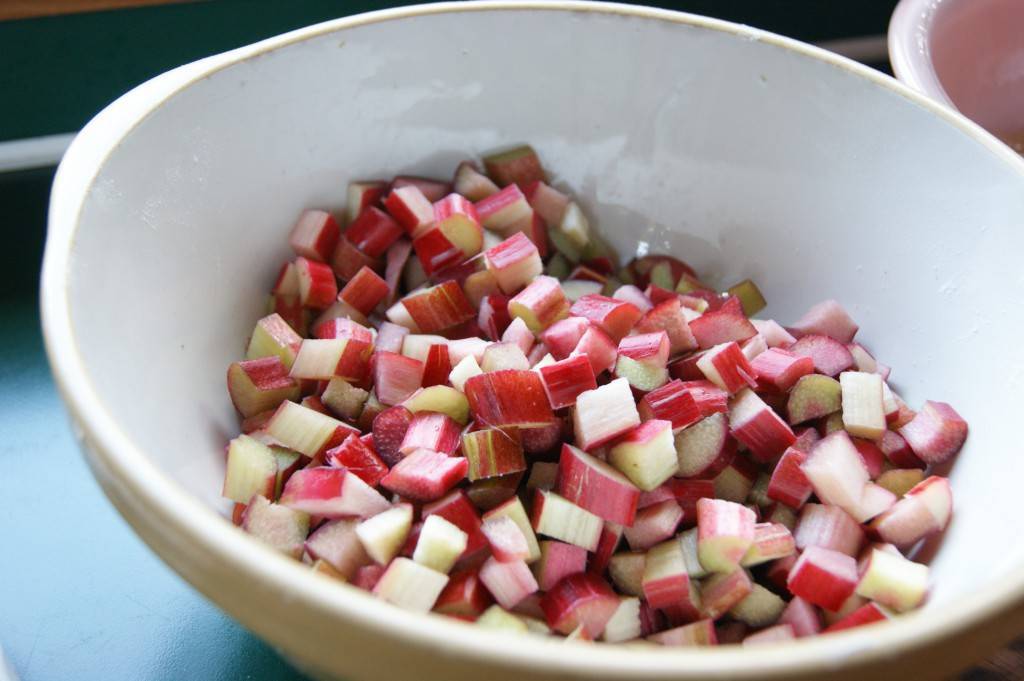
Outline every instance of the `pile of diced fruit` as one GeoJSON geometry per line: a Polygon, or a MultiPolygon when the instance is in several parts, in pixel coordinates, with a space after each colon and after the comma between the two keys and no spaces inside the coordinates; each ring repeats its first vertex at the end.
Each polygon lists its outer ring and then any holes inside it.
{"type": "Polygon", "coordinates": [[[297,257],[283,266],[271,293],[270,314],[256,323],[244,359],[229,366],[227,384],[244,432],[228,445],[224,496],[236,503],[234,521],[276,549],[402,608],[440,613],[488,627],[612,642],[643,640],[669,646],[767,642],[830,632],[883,620],[921,605],[929,589],[929,569],[907,558],[921,541],[947,527],[952,506],[949,482],[926,471],[950,459],[967,439],[967,424],[948,404],[928,401],[915,413],[887,385],[889,370],[854,340],[858,327],[836,301],[821,302],[789,327],[755,316],[766,303],[749,279],[721,292],[703,283],[689,265],[671,256],[640,256],[619,270],[576,201],[549,183],[534,149],[521,147],[485,158],[483,173],[472,161],[459,164],[452,183],[407,176],[349,185],[344,231],[334,216],[318,209],[302,212],[289,237],[297,257]]]}

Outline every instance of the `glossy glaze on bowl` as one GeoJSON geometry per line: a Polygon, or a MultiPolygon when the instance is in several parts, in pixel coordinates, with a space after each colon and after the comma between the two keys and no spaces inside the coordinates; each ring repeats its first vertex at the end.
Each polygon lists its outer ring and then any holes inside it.
{"type": "Polygon", "coordinates": [[[43,281],[44,324],[51,363],[97,477],[116,506],[157,553],[214,602],[309,670],[348,679],[579,679],[818,678],[829,670],[844,678],[938,678],[997,645],[1023,625],[1024,545],[1013,541],[1024,529],[1014,491],[1024,472],[1016,422],[1024,366],[1010,344],[1024,333],[1024,321],[1016,312],[1024,284],[1016,264],[1024,247],[1024,162],[975,126],[874,72],[813,48],[732,24],[663,11],[600,3],[446,3],[373,13],[312,27],[175,70],[125,95],[89,124],[66,155],[54,187],[43,281]],[[773,316],[788,321],[821,297],[839,297],[861,323],[864,343],[897,370],[895,385],[913,405],[929,398],[952,401],[972,425],[971,439],[952,475],[958,514],[934,563],[936,587],[931,606],[891,624],[766,649],[638,650],[504,636],[446,620],[401,612],[273,553],[220,517],[221,447],[238,426],[223,387],[224,366],[238,357],[282,257],[291,220],[306,206],[340,208],[347,181],[403,171],[447,175],[462,158],[522,140],[533,144],[559,181],[578,192],[603,232],[625,256],[642,244],[681,255],[717,284],[750,275],[762,285],[773,316]]]}

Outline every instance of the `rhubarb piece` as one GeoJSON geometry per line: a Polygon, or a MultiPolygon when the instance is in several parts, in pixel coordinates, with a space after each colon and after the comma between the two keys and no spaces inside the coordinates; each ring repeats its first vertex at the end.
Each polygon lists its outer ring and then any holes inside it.
{"type": "Polygon", "coordinates": [[[513,184],[505,187],[499,191],[475,203],[475,207],[481,223],[484,228],[504,234],[509,232],[516,225],[532,218],[533,210],[518,185],[513,184]]]}
{"type": "Polygon", "coordinates": [[[716,310],[707,312],[695,319],[689,322],[689,327],[700,348],[709,349],[715,346],[731,342],[740,342],[752,337],[758,332],[744,315],[738,299],[732,298],[728,302],[716,310]]]}
{"type": "MultiPolygon", "coordinates": [[[[614,291],[611,297],[631,303],[639,309],[646,315],[653,307],[652,301],[638,287],[628,284],[620,287],[614,291]]],[[[569,277],[573,279],[587,279],[604,284],[608,278],[589,269],[580,264],[569,277]]]]}
{"type": "Polygon", "coordinates": [[[787,409],[790,424],[794,425],[829,415],[839,411],[842,406],[842,388],[839,382],[829,377],[818,374],[810,374],[802,377],[798,380],[789,394],[787,409]]]}
{"type": "Polygon", "coordinates": [[[488,610],[493,600],[480,580],[476,570],[464,570],[450,576],[449,581],[435,603],[434,612],[453,616],[470,617],[475,617],[488,610]]]}
{"type": "Polygon", "coordinates": [[[414,185],[408,185],[393,189],[384,201],[385,208],[414,240],[432,226],[435,220],[434,207],[430,200],[425,196],[420,188],[414,185]]]}
{"type": "MultiPolygon", "coordinates": [[[[436,225],[424,231],[412,242],[412,246],[416,253],[417,260],[410,262],[411,266],[417,264],[424,275],[413,282],[409,281],[408,272],[406,279],[406,288],[413,288],[413,284],[422,284],[426,277],[459,265],[467,258],[466,254],[460,246],[452,242],[441,228],[436,225]]],[[[449,219],[449,229],[454,225],[472,232],[471,221],[467,219],[464,223],[458,222],[458,218],[449,219]]]]}
{"type": "Polygon", "coordinates": [[[419,330],[425,333],[432,333],[450,328],[475,317],[476,312],[456,281],[446,281],[438,285],[409,294],[400,301],[419,330]]]}
{"type": "Polygon", "coordinates": [[[646,392],[661,386],[668,380],[667,364],[669,348],[668,335],[663,331],[653,333],[636,335],[623,338],[619,345],[615,371],[617,376],[626,378],[634,389],[646,392]]]}
{"type": "Polygon", "coordinates": [[[428,612],[434,605],[448,581],[448,576],[430,569],[407,558],[399,557],[392,561],[373,589],[373,593],[379,598],[404,609],[416,612],[428,612]]]}
{"type": "Polygon", "coordinates": [[[868,521],[892,507],[896,502],[896,496],[881,486],[868,482],[862,492],[860,501],[855,508],[851,509],[850,514],[858,523],[864,523],[868,521]]]}
{"type": "Polygon", "coordinates": [[[840,373],[840,381],[842,396],[842,415],[844,427],[850,435],[870,439],[879,439],[886,429],[886,421],[883,406],[883,380],[878,374],[850,371],[840,373]]]}
{"type": "Polygon", "coordinates": [[[575,545],[590,551],[597,549],[603,525],[600,517],[576,505],[555,493],[538,489],[535,496],[531,516],[532,527],[537,533],[575,545]]]}
{"type": "Polygon", "coordinates": [[[299,396],[299,386],[289,375],[288,370],[277,354],[265,357],[232,363],[227,372],[228,392],[237,411],[245,418],[276,408],[286,400],[297,400],[299,396]]]}
{"type": "Polygon", "coordinates": [[[816,546],[811,546],[804,550],[789,572],[787,586],[792,594],[800,597],[811,603],[832,611],[838,610],[849,597],[853,594],[858,582],[857,568],[855,559],[843,553],[816,546]]]}
{"type": "Polygon", "coordinates": [[[799,597],[794,597],[783,611],[778,621],[782,624],[790,625],[794,634],[797,638],[812,636],[821,631],[822,625],[820,616],[816,608],[807,601],[799,597]]]}
{"type": "Polygon", "coordinates": [[[815,370],[827,376],[834,377],[854,366],[853,358],[849,351],[843,343],[828,336],[811,334],[803,336],[794,344],[787,349],[795,355],[809,357],[814,361],[815,370]]]}
{"type": "Polygon", "coordinates": [[[346,469],[359,477],[371,487],[375,487],[389,470],[386,465],[369,445],[356,435],[352,434],[340,445],[325,452],[325,460],[332,466],[346,469]]]}
{"type": "Polygon", "coordinates": [[[796,550],[794,537],[786,526],[772,522],[754,524],[754,541],[741,560],[741,566],[750,567],[795,554],[796,550]]]}
{"type": "Polygon", "coordinates": [[[591,236],[589,222],[578,204],[571,201],[566,207],[556,231],[570,246],[570,250],[578,250],[582,257],[583,251],[590,244],[591,236]]]}
{"type": "Polygon", "coordinates": [[[320,397],[321,401],[333,414],[349,421],[356,421],[362,412],[365,404],[369,397],[369,393],[340,378],[331,378],[320,397]]]}
{"type": "Polygon", "coordinates": [[[514,294],[540,275],[543,270],[543,265],[536,245],[522,233],[517,232],[489,250],[484,254],[488,269],[492,271],[502,291],[507,294],[514,294]]]}
{"type": "Polygon", "coordinates": [[[794,535],[797,549],[803,550],[810,546],[817,546],[853,556],[857,555],[864,540],[864,534],[858,522],[840,507],[817,504],[806,504],[802,510],[794,535]]]}
{"type": "MultiPolygon", "coordinates": [[[[577,444],[581,449],[588,450],[612,440],[640,424],[640,420],[627,379],[618,378],[603,386],[581,393],[577,399],[576,407],[573,413],[573,424],[577,444]]],[[[516,398],[523,400],[522,392],[516,398]]]]}
{"type": "Polygon", "coordinates": [[[404,455],[410,454],[418,449],[427,449],[450,456],[454,454],[460,445],[461,431],[459,424],[445,414],[433,412],[423,411],[415,414],[399,447],[399,452],[404,455]]]}
{"type": "Polygon", "coordinates": [[[672,355],[697,348],[697,343],[683,313],[681,303],[676,295],[671,298],[660,302],[645,314],[635,327],[639,333],[647,333],[660,330],[665,331],[669,337],[670,351],[672,355]]]}
{"type": "Polygon", "coordinates": [[[714,479],[714,495],[718,498],[739,503],[745,501],[748,496],[759,473],[758,469],[744,456],[737,455],[731,457],[714,479]]]}
{"type": "Polygon", "coordinates": [[[715,413],[678,433],[675,437],[674,444],[677,455],[677,475],[688,478],[703,477],[714,477],[735,457],[736,445],[729,433],[727,418],[723,413],[715,413]]]}
{"type": "Polygon", "coordinates": [[[343,288],[339,294],[339,298],[347,303],[364,315],[368,315],[388,296],[390,289],[386,281],[369,268],[364,266],[356,274],[343,288]]]}
{"type": "Polygon", "coordinates": [[[748,636],[742,640],[742,646],[753,646],[771,644],[796,638],[791,626],[787,624],[779,624],[764,629],[748,636]]]}
{"type": "Polygon", "coordinates": [[[676,606],[688,598],[691,587],[690,578],[684,558],[681,543],[676,540],[669,540],[653,547],[647,551],[641,585],[644,598],[653,608],[662,609],[676,606]]]}
{"type": "Polygon", "coordinates": [[[569,317],[556,322],[547,328],[541,335],[541,340],[549,350],[556,360],[564,360],[574,351],[590,325],[589,321],[581,317],[569,317]]]}
{"type": "Polygon", "coordinates": [[[422,412],[433,412],[446,415],[460,425],[465,426],[469,420],[469,403],[465,396],[456,389],[446,386],[433,386],[419,389],[402,402],[402,406],[414,414],[422,412]]]}
{"type": "Polygon", "coordinates": [[[793,447],[789,447],[777,463],[772,473],[766,493],[769,498],[784,504],[794,509],[798,509],[803,506],[813,491],[810,483],[801,467],[806,460],[806,454],[793,447]]]}
{"type": "Polygon", "coordinates": [[[414,561],[441,573],[446,574],[450,571],[461,554],[466,551],[468,538],[467,533],[440,515],[434,514],[426,517],[420,530],[412,557],[414,561]]]}
{"type": "Polygon", "coordinates": [[[481,374],[467,379],[464,386],[470,409],[478,423],[491,427],[515,427],[529,429],[548,425],[555,420],[539,374],[533,371],[504,370],[481,374]]]}
{"type": "Polygon", "coordinates": [[[487,541],[481,530],[481,522],[480,517],[470,501],[464,490],[454,490],[440,500],[424,505],[422,509],[422,515],[425,519],[431,515],[436,514],[455,525],[467,534],[467,546],[460,560],[469,559],[487,548],[487,541]]]}
{"type": "Polygon", "coordinates": [[[475,507],[482,511],[488,511],[508,501],[516,495],[522,481],[525,477],[525,472],[520,472],[473,481],[466,489],[467,494],[475,507]]]}
{"type": "Polygon", "coordinates": [[[952,496],[948,480],[938,476],[931,476],[912,488],[890,508],[882,513],[872,521],[871,528],[882,540],[900,547],[910,547],[925,537],[945,529],[950,519],[952,511],[952,496]]]}
{"type": "Polygon", "coordinates": [[[683,511],[677,502],[673,498],[646,507],[638,511],[631,527],[624,528],[623,533],[631,549],[636,550],[645,550],[673,536],[683,517],[683,511]]]}
{"type": "Polygon", "coordinates": [[[567,317],[569,313],[569,303],[557,279],[542,275],[536,277],[521,291],[508,302],[508,312],[512,318],[521,318],[532,332],[539,333],[556,322],[567,317]]]}
{"type": "Polygon", "coordinates": [[[521,444],[518,436],[496,428],[490,428],[462,434],[462,453],[468,461],[468,480],[473,481],[501,476],[526,470],[526,464],[521,444]]]}
{"type": "Polygon", "coordinates": [[[753,543],[755,532],[754,527],[756,520],[755,514],[744,506],[731,502],[715,499],[702,499],[697,502],[698,530],[698,550],[700,563],[704,568],[713,572],[731,572],[737,567],[753,543]]]}
{"type": "Polygon", "coordinates": [[[483,359],[480,365],[484,373],[503,370],[525,370],[530,369],[530,364],[525,354],[519,346],[513,343],[502,343],[490,344],[485,351],[483,359]]]}
{"type": "Polygon", "coordinates": [[[624,552],[613,555],[609,562],[609,574],[614,585],[623,593],[633,596],[643,596],[642,580],[646,567],[646,552],[624,552]]]}
{"type": "Polygon", "coordinates": [[[465,477],[468,466],[466,459],[461,457],[451,457],[445,454],[423,449],[413,452],[397,463],[381,481],[381,486],[404,497],[420,501],[432,501],[440,498],[457,483],[465,477]]]}
{"type": "Polygon", "coordinates": [[[510,321],[502,333],[500,339],[502,343],[511,343],[515,345],[527,356],[531,355],[534,348],[534,344],[535,340],[534,335],[522,319],[517,318],[510,321]]]}
{"type": "Polygon", "coordinates": [[[553,228],[559,225],[571,200],[566,195],[542,181],[535,181],[524,186],[524,193],[532,208],[545,222],[548,226],[553,228]]]}
{"type": "Polygon", "coordinates": [[[478,626],[488,629],[519,633],[527,633],[530,631],[526,623],[523,618],[513,614],[504,609],[499,605],[492,605],[476,618],[474,623],[478,626]]]}
{"type": "Polygon", "coordinates": [[[362,210],[344,233],[344,237],[360,251],[370,258],[380,257],[403,233],[401,225],[385,212],[376,206],[368,206],[362,210]]]}
{"type": "Polygon", "coordinates": [[[594,372],[588,358],[584,356],[578,356],[551,363],[540,368],[540,374],[552,409],[559,409],[574,405],[580,394],[597,388],[594,372]]]}
{"type": "Polygon", "coordinates": [[[289,239],[289,243],[297,255],[321,262],[328,261],[336,246],[340,233],[339,227],[333,216],[323,210],[306,210],[300,216],[292,230],[289,239]]]}
{"type": "Polygon", "coordinates": [[[899,612],[905,612],[919,606],[927,594],[929,578],[929,570],[927,566],[913,562],[896,553],[874,549],[871,553],[864,571],[856,588],[857,594],[899,612]]]}
{"type": "Polygon", "coordinates": [[[611,337],[595,326],[591,326],[584,333],[570,356],[586,356],[590,362],[593,372],[597,375],[612,368],[615,364],[617,353],[617,348],[611,337]]]}
{"type": "Polygon", "coordinates": [[[343,281],[347,281],[354,277],[362,267],[367,267],[375,271],[380,271],[383,267],[380,257],[372,257],[359,250],[344,234],[339,240],[330,261],[331,268],[336,276],[343,281]]]}
{"type": "Polygon", "coordinates": [[[428,350],[424,365],[424,370],[422,382],[424,387],[447,385],[452,368],[447,343],[444,344],[432,344],[428,350]]]}
{"type": "Polygon", "coordinates": [[[617,440],[609,451],[608,461],[641,490],[648,491],[653,490],[678,472],[678,461],[671,428],[671,422],[660,420],[649,420],[636,427],[617,440]]]}
{"type": "Polygon", "coordinates": [[[774,320],[767,320],[751,319],[750,321],[764,338],[769,348],[786,348],[797,341],[793,336],[774,320]]]}
{"type": "Polygon", "coordinates": [[[618,548],[624,534],[624,526],[610,522],[605,522],[603,526],[597,549],[593,553],[587,565],[588,570],[597,574],[603,574],[612,556],[618,548]]]}
{"type": "Polygon", "coordinates": [[[377,204],[387,190],[387,182],[374,180],[369,181],[351,182],[347,188],[346,215],[348,222],[352,222],[366,207],[377,204]]]}
{"type": "Polygon", "coordinates": [[[341,443],[351,433],[359,434],[355,429],[331,417],[295,403],[286,401],[281,403],[277,410],[267,423],[266,432],[278,442],[288,448],[311,458],[324,451],[341,443]]]}
{"type": "Polygon", "coordinates": [[[374,419],[372,425],[375,447],[379,455],[388,466],[396,464],[400,459],[400,448],[413,417],[409,410],[401,406],[395,406],[379,413],[374,419]]]}
{"type": "Polygon", "coordinates": [[[406,540],[412,526],[413,512],[412,506],[408,504],[399,504],[387,510],[363,521],[356,527],[355,531],[368,556],[381,565],[386,565],[396,556],[406,540]]]}
{"type": "Polygon", "coordinates": [[[461,251],[463,259],[471,257],[481,252],[483,244],[483,233],[478,214],[472,202],[457,194],[450,194],[434,204],[434,220],[438,229],[445,239],[461,251]]]}
{"type": "Polygon", "coordinates": [[[299,283],[299,297],[301,304],[305,307],[318,310],[326,308],[334,301],[338,294],[334,273],[328,265],[304,257],[300,257],[295,260],[295,265],[299,283]]]}
{"type": "Polygon", "coordinates": [[[484,521],[507,518],[515,522],[526,541],[527,549],[526,562],[531,563],[541,558],[541,551],[526,511],[518,497],[514,496],[487,512],[484,516],[484,521]]]}
{"type": "Polygon", "coordinates": [[[858,330],[858,326],[837,301],[829,299],[814,305],[791,328],[801,336],[812,334],[818,334],[830,337],[841,343],[850,343],[858,330]]]}
{"type": "Polygon", "coordinates": [[[384,352],[377,352],[374,356],[373,374],[374,378],[374,387],[378,400],[385,405],[397,405],[410,396],[421,386],[423,373],[423,362],[394,353],[384,352]]]}
{"type": "Polygon", "coordinates": [[[358,383],[364,380],[369,370],[369,361],[373,348],[371,341],[349,337],[325,339],[303,339],[290,372],[291,377],[299,379],[329,380],[335,377],[358,383]]]}
{"type": "Polygon", "coordinates": [[[454,191],[472,201],[477,202],[499,191],[499,188],[470,161],[464,161],[457,167],[453,183],[454,191]]]}
{"type": "Polygon", "coordinates": [[[881,606],[875,603],[866,603],[835,621],[822,631],[822,633],[830,633],[856,627],[862,626],[876,622],[888,620],[890,616],[881,606]]]}
{"type": "Polygon", "coordinates": [[[536,152],[529,145],[523,145],[515,148],[485,156],[483,160],[486,171],[490,178],[500,187],[505,187],[514,184],[524,187],[534,182],[542,182],[546,181],[545,173],[536,152]]]}
{"type": "Polygon", "coordinates": [[[509,297],[498,294],[491,294],[483,297],[480,303],[477,321],[490,340],[499,340],[512,322],[508,309],[509,297]]]}
{"type": "Polygon", "coordinates": [[[242,515],[242,528],[271,548],[297,559],[302,554],[303,544],[309,531],[309,516],[281,505],[271,503],[264,497],[257,496],[252,498],[242,515]]]}
{"type": "Polygon", "coordinates": [[[758,628],[772,625],[777,622],[786,606],[786,602],[778,596],[759,584],[753,583],[750,594],[730,609],[730,615],[736,619],[752,627],[758,628]]]}
{"type": "Polygon", "coordinates": [[[632,525],[636,512],[640,492],[627,477],[608,464],[568,444],[563,444],[560,458],[557,491],[564,498],[582,508],[608,521],[624,525],[632,525]]]}
{"type": "Polygon", "coordinates": [[[250,338],[246,353],[246,360],[252,360],[272,356],[278,356],[286,369],[290,370],[303,338],[277,313],[266,316],[258,321],[250,338]]]}
{"type": "Polygon", "coordinates": [[[607,623],[618,608],[619,598],[607,583],[598,577],[590,573],[583,572],[570,575],[564,578],[542,596],[540,603],[548,626],[562,634],[568,634],[581,625],[591,638],[596,638],[601,635],[607,623]]]}
{"type": "Polygon", "coordinates": [[[796,355],[786,350],[779,348],[770,348],[756,356],[750,363],[760,384],[771,386],[783,391],[787,391],[795,385],[800,378],[813,372],[814,368],[813,360],[809,357],[796,355]]]}
{"type": "Polygon", "coordinates": [[[721,572],[713,575],[703,582],[700,591],[704,616],[710,620],[715,620],[727,613],[750,594],[753,588],[753,584],[747,572],[739,567],[729,572],[721,572]]]}
{"type": "Polygon", "coordinates": [[[305,543],[305,550],[315,561],[327,563],[342,580],[351,580],[358,570],[372,563],[371,560],[358,536],[358,521],[344,519],[325,522],[311,534],[305,543]]]}
{"type": "Polygon", "coordinates": [[[619,643],[639,638],[642,634],[642,627],[640,615],[641,601],[637,598],[627,597],[620,599],[618,607],[607,623],[601,637],[603,641],[610,643],[619,643]]]}
{"type": "Polygon", "coordinates": [[[845,431],[836,431],[815,444],[801,468],[810,482],[815,493],[822,502],[839,506],[848,511],[856,508],[859,503],[865,484],[869,481],[868,472],[859,454],[845,431]]]}
{"type": "Polygon", "coordinates": [[[439,180],[421,177],[405,175],[401,175],[395,177],[390,186],[391,191],[408,186],[416,186],[424,195],[429,200],[433,202],[437,202],[447,195],[452,192],[452,187],[449,183],[439,180]]]}
{"type": "Polygon", "coordinates": [[[645,394],[638,404],[638,412],[643,421],[660,420],[670,421],[673,432],[678,432],[700,420],[703,415],[691,391],[687,389],[681,381],[675,379],[662,386],[645,394]]]}
{"type": "Polygon", "coordinates": [[[379,493],[354,474],[344,469],[319,467],[297,470],[289,479],[281,495],[280,504],[297,511],[328,518],[351,517],[370,517],[388,509],[390,505],[379,493]]]}
{"type": "Polygon", "coordinates": [[[228,446],[227,461],[222,496],[239,504],[248,504],[255,494],[264,497],[273,497],[277,475],[277,460],[273,452],[268,446],[248,435],[240,435],[232,440],[228,446]]]}
{"type": "Polygon", "coordinates": [[[912,488],[924,479],[924,470],[913,468],[915,469],[892,469],[885,471],[880,474],[875,482],[880,486],[889,491],[897,497],[901,497],[912,488]]]}
{"type": "Polygon", "coordinates": [[[690,647],[715,646],[719,644],[713,621],[709,618],[670,629],[648,636],[646,640],[665,646],[676,647],[690,647]]]}
{"type": "Polygon", "coordinates": [[[449,381],[455,389],[460,391],[465,392],[465,384],[468,379],[483,373],[473,355],[468,355],[456,364],[449,375],[449,381]]]}
{"type": "Polygon", "coordinates": [[[906,441],[915,455],[928,464],[940,464],[951,458],[962,448],[968,433],[968,425],[950,405],[940,402],[926,401],[923,407],[911,421],[901,427],[898,432],[906,441]]]}
{"type": "Polygon", "coordinates": [[[767,303],[760,290],[754,282],[750,279],[746,279],[728,288],[727,292],[738,300],[742,308],[743,314],[748,317],[755,315],[766,307],[767,303]]]}
{"type": "Polygon", "coordinates": [[[753,370],[739,346],[734,342],[729,342],[712,347],[697,360],[696,366],[707,379],[730,394],[734,393],[745,387],[756,387],[756,381],[753,370]]]}
{"type": "Polygon", "coordinates": [[[795,442],[795,436],[787,424],[761,400],[759,396],[750,389],[744,389],[735,395],[730,404],[730,432],[735,438],[748,447],[755,460],[765,463],[775,460],[791,445],[795,442]]]}
{"type": "Polygon", "coordinates": [[[599,295],[587,295],[574,302],[570,309],[570,315],[585,318],[596,325],[617,343],[622,340],[642,316],[642,312],[630,303],[599,295]]]}
{"type": "Polygon", "coordinates": [[[508,562],[525,561],[529,556],[529,548],[526,537],[514,520],[506,516],[494,516],[483,519],[482,530],[489,543],[494,558],[501,562],[508,562]]]}
{"type": "Polygon", "coordinates": [[[479,578],[500,606],[508,609],[513,608],[527,596],[538,590],[538,585],[528,566],[521,560],[502,562],[493,557],[485,562],[479,572],[479,578]]]}

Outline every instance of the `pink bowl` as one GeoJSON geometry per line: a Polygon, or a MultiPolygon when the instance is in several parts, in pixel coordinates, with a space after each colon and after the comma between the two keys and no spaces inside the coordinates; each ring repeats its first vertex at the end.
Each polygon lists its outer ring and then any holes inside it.
{"type": "Polygon", "coordinates": [[[941,102],[954,107],[1018,150],[1024,153],[1024,0],[901,0],[893,15],[888,34],[890,57],[896,76],[907,84],[941,102]]]}

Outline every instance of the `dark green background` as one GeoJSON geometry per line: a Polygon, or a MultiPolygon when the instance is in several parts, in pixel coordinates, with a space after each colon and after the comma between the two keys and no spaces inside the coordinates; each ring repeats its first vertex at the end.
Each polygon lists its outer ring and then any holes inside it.
{"type": "MultiPolygon", "coordinates": [[[[0,174],[0,224],[5,238],[0,253],[0,328],[4,342],[0,346],[0,514],[0,641],[23,681],[52,680],[106,681],[125,679],[297,679],[302,678],[267,647],[205,601],[150,553],[111,508],[87,471],[71,437],[44,358],[37,309],[38,274],[45,232],[45,210],[53,168],[0,174]]],[[[146,79],[179,64],[318,21],[391,5],[373,2],[212,0],[205,2],[0,23],[0,141],[77,130],[110,100],[146,79]]],[[[894,1],[772,0],[689,0],[661,5],[729,19],[811,41],[884,33],[894,1]]]]}

